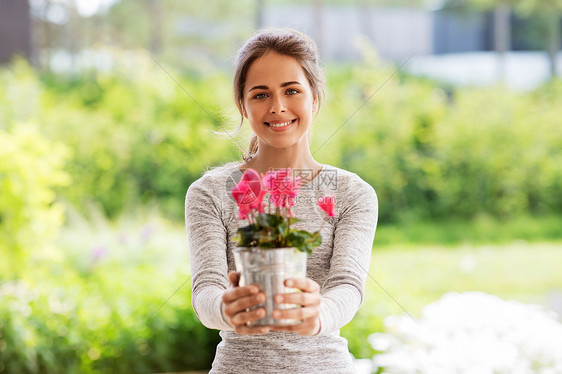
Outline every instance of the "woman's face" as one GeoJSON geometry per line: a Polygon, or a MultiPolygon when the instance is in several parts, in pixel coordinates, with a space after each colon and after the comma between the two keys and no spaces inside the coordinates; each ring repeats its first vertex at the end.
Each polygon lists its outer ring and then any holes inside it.
{"type": "Polygon", "coordinates": [[[317,102],[304,71],[298,61],[291,57],[270,52],[252,63],[248,71],[244,88],[244,115],[249,121],[251,128],[260,140],[260,147],[286,148],[294,146],[304,145],[308,146],[308,133],[317,102]]]}

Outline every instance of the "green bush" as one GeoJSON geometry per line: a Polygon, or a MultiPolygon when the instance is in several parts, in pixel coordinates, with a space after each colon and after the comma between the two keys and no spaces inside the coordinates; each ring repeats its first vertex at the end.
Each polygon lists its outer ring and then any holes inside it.
{"type": "MultiPolygon", "coordinates": [[[[27,267],[20,272],[17,280],[0,282],[0,373],[81,373],[143,373],[209,369],[219,337],[217,331],[207,329],[198,320],[192,308],[189,276],[183,268],[188,266],[184,255],[170,252],[169,236],[176,242],[185,235],[175,235],[159,225],[138,227],[135,231],[107,227],[93,231],[94,223],[86,231],[78,225],[64,231],[66,239],[56,241],[57,245],[33,254],[27,267]],[[168,266],[168,261],[174,261],[174,266],[168,266]]],[[[174,243],[175,247],[184,248],[181,244],[174,243]]]]}
{"type": "Polygon", "coordinates": [[[188,186],[201,175],[202,169],[236,156],[236,151],[229,142],[212,136],[211,131],[222,129],[223,121],[217,101],[221,93],[230,92],[228,85],[213,83],[217,78],[200,82],[177,77],[181,87],[152,61],[139,60],[139,66],[110,74],[91,72],[69,77],[50,75],[39,77],[24,62],[18,61],[11,68],[0,71],[0,98],[7,98],[0,103],[0,117],[5,128],[17,127],[18,121],[32,120],[39,124],[42,135],[66,144],[70,151],[70,158],[65,170],[72,176],[73,184],[57,190],[63,198],[86,214],[89,203],[94,202],[101,205],[108,216],[115,217],[128,208],[157,200],[162,209],[169,215],[176,218],[183,217],[183,200],[188,186]],[[192,100],[186,92],[193,93],[197,101],[192,100]]]}
{"type": "Polygon", "coordinates": [[[55,237],[63,221],[63,209],[55,200],[54,188],[68,183],[68,176],[63,170],[67,154],[66,147],[46,139],[30,124],[19,124],[10,130],[0,129],[0,253],[1,258],[0,271],[4,279],[14,276],[25,263],[31,251],[42,247],[46,241],[55,237]]]}
{"type": "Polygon", "coordinates": [[[379,196],[381,220],[385,222],[427,219],[471,219],[483,213],[498,218],[508,218],[528,214],[562,214],[562,156],[562,134],[558,129],[562,111],[559,101],[562,82],[557,82],[526,94],[515,93],[501,87],[456,89],[449,94],[431,82],[405,76],[392,76],[393,71],[380,65],[376,60],[367,61],[367,65],[341,71],[333,70],[329,77],[331,96],[323,107],[315,128],[315,156],[356,172],[373,185],[379,196]]]}
{"type": "Polygon", "coordinates": [[[205,369],[209,368],[218,339],[218,334],[203,327],[190,307],[190,301],[184,290],[179,297],[173,298],[158,311],[158,307],[164,303],[166,295],[160,290],[169,289],[170,285],[183,280],[180,274],[170,279],[163,280],[161,274],[143,268],[123,275],[118,272],[101,272],[92,279],[83,279],[77,275],[64,272],[59,273],[55,280],[49,280],[48,274],[41,274],[44,278],[7,282],[0,285],[1,304],[0,309],[0,372],[15,373],[57,373],[63,368],[65,373],[142,373],[205,369]]]}
{"type": "MultiPolygon", "coordinates": [[[[560,152],[562,136],[557,127],[562,110],[558,104],[562,83],[555,82],[530,93],[514,93],[500,87],[459,89],[446,92],[434,82],[397,74],[370,55],[363,65],[351,67],[329,67],[328,96],[313,127],[312,153],[319,161],[355,171],[375,187],[379,195],[381,220],[472,218],[484,213],[500,219],[523,214],[562,214],[562,156],[560,152]]],[[[65,144],[72,152],[65,170],[72,176],[73,184],[58,190],[62,197],[85,212],[90,201],[99,203],[108,215],[114,217],[131,206],[156,201],[168,216],[178,219],[183,215],[183,201],[186,189],[207,167],[239,157],[232,139],[219,139],[211,131],[237,126],[231,96],[229,79],[221,74],[195,78],[173,73],[181,87],[150,59],[136,56],[132,63],[125,61],[112,73],[88,72],[75,76],[37,75],[21,61],[0,73],[0,116],[8,128],[28,119],[39,123],[42,135],[65,144]]]]}
{"type": "MultiPolygon", "coordinates": [[[[187,186],[200,176],[201,171],[209,165],[218,163],[234,153],[227,141],[219,142],[211,136],[211,131],[219,126],[168,77],[153,69],[144,76],[104,76],[100,74],[80,77],[72,84],[76,86],[65,94],[80,96],[80,90],[90,86],[96,93],[97,101],[86,103],[84,107],[78,106],[55,111],[45,109],[48,113],[44,120],[45,126],[53,137],[64,132],[66,142],[72,145],[75,161],[69,165],[69,171],[78,182],[71,188],[60,192],[75,205],[82,206],[85,198],[101,203],[106,213],[114,217],[128,207],[157,200],[166,213],[177,218],[183,215],[183,200],[187,186]]],[[[184,80],[180,84],[189,92],[204,92],[207,88],[184,80]]],[[[60,94],[53,94],[50,99],[53,103],[61,99],[60,94]]],[[[202,101],[201,105],[207,108],[213,108],[210,102],[202,101]]]]}

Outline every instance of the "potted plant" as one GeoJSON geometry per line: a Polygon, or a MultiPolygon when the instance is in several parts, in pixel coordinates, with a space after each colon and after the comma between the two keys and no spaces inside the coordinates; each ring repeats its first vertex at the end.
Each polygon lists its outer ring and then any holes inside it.
{"type": "MultiPolygon", "coordinates": [[[[266,294],[266,301],[255,308],[264,307],[266,311],[266,316],[249,324],[253,326],[275,326],[299,324],[300,320],[287,319],[277,320],[272,317],[273,310],[291,308],[295,306],[291,304],[277,304],[273,299],[275,294],[296,292],[296,289],[285,287],[284,280],[289,278],[306,276],[306,257],[323,242],[319,229],[314,233],[296,229],[292,225],[300,220],[292,215],[291,209],[294,205],[301,186],[301,178],[292,176],[290,168],[267,172],[263,175],[252,169],[247,169],[239,182],[231,191],[232,195],[238,206],[240,219],[248,220],[248,225],[238,228],[235,240],[237,248],[233,251],[237,270],[241,273],[240,285],[255,284],[266,294]],[[268,194],[267,204],[264,204],[264,197],[268,194]]],[[[335,216],[335,196],[325,196],[318,199],[319,207],[330,217],[335,216]]]]}

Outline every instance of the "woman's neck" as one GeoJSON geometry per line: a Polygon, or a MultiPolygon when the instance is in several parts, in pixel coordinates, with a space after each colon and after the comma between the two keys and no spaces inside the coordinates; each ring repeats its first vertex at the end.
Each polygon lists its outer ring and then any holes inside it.
{"type": "Polygon", "coordinates": [[[270,170],[286,168],[296,169],[306,171],[310,171],[314,176],[323,166],[313,158],[308,147],[306,149],[299,151],[300,150],[278,149],[258,149],[257,153],[250,159],[241,165],[240,169],[244,169],[251,168],[261,173],[265,173],[270,170]]]}

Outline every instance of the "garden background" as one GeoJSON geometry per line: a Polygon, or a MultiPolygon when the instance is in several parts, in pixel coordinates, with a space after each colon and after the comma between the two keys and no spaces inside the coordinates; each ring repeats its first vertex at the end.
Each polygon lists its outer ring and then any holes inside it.
{"type": "MultiPolygon", "coordinates": [[[[103,3],[89,10],[79,1],[30,1],[34,51],[31,56],[15,56],[0,66],[0,373],[118,373],[181,372],[209,369],[219,334],[202,327],[190,305],[189,252],[183,224],[183,208],[186,189],[209,167],[241,158],[236,143],[245,148],[250,135],[246,130],[232,138],[213,132],[235,129],[240,119],[232,102],[230,58],[256,25],[256,13],[265,2],[246,1],[164,2],[123,0],[103,3]],[[219,29],[180,38],[171,25],[178,15],[219,29]],[[109,64],[98,56],[112,56],[109,64]],[[77,52],[87,50],[92,60],[77,52]]],[[[562,142],[562,80],[554,78],[532,90],[518,93],[502,85],[460,87],[408,74],[395,63],[381,59],[373,42],[359,41],[360,60],[323,63],[328,77],[327,97],[314,124],[311,150],[316,160],[353,171],[374,187],[379,197],[380,213],[364,305],[343,332],[355,358],[371,358],[378,353],[367,339],[375,332],[386,332],[385,317],[398,314],[420,318],[423,307],[450,292],[480,291],[561,312],[562,292],[562,142]]],[[[314,2],[315,5],[355,6],[353,1],[314,2]]],[[[424,6],[424,2],[410,2],[401,5],[424,6]]]]}

